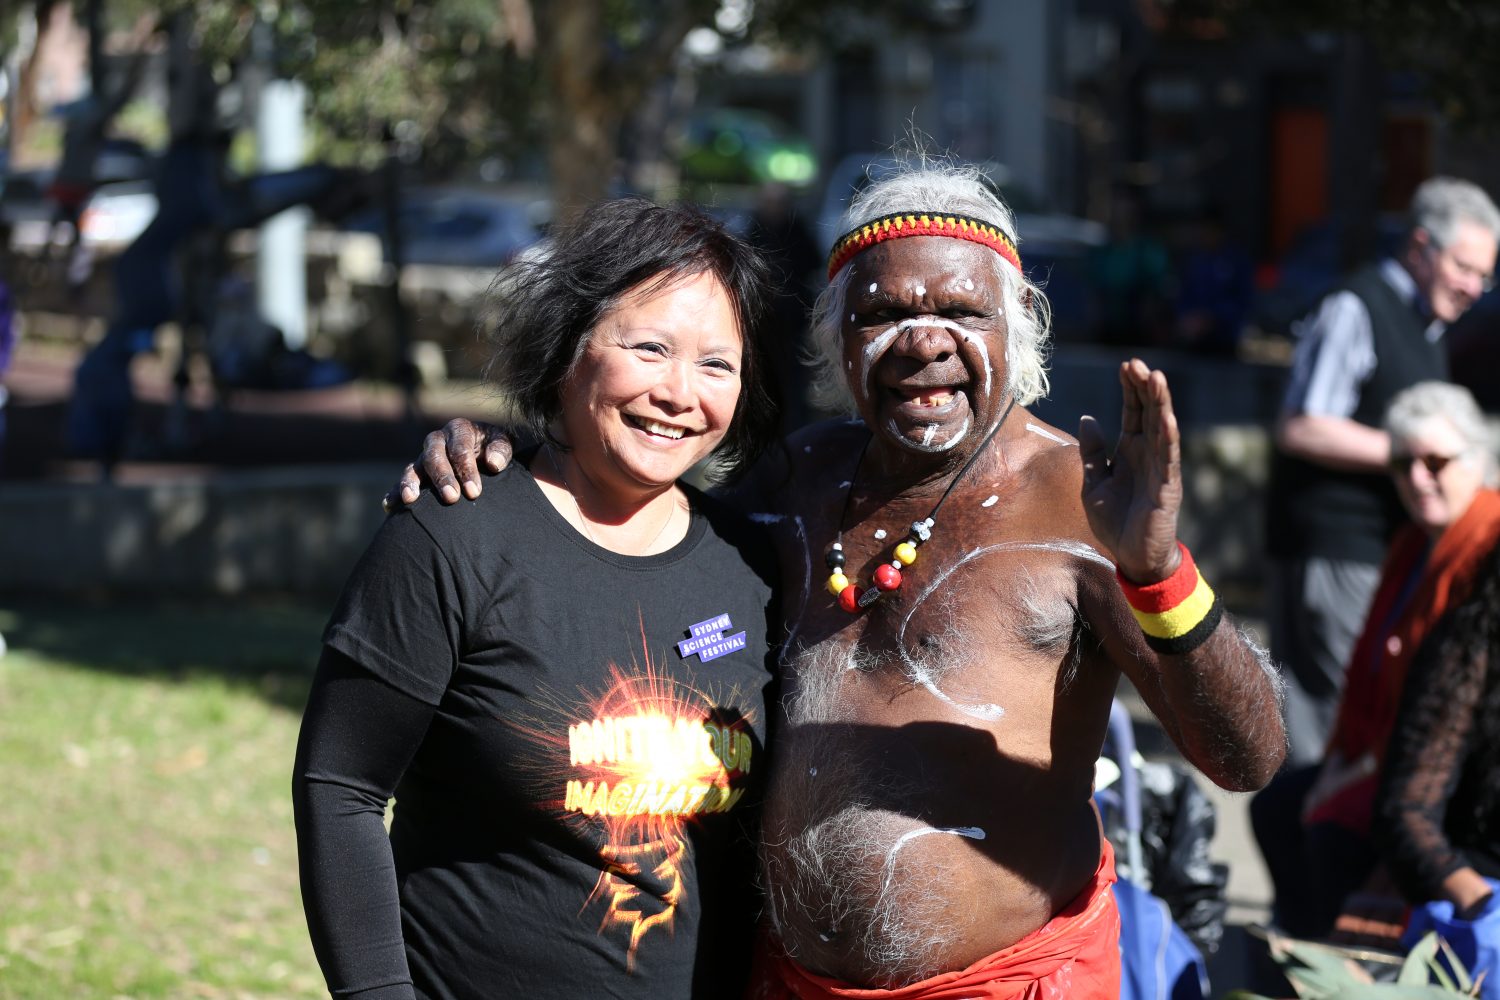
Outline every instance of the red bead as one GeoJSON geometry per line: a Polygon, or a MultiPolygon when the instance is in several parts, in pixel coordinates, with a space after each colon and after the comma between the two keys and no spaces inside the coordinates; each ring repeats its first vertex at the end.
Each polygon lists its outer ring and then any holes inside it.
{"type": "Polygon", "coordinates": [[[874,582],[881,591],[893,591],[900,587],[902,580],[901,573],[893,566],[889,564],[883,564],[874,570],[874,582]]]}
{"type": "Polygon", "coordinates": [[[847,612],[854,613],[858,610],[859,589],[857,584],[852,583],[842,590],[838,598],[838,602],[841,608],[847,612]]]}

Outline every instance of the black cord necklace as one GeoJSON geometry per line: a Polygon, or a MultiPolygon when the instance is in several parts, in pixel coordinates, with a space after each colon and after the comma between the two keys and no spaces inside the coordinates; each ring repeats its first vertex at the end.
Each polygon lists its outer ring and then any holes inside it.
{"type": "Polygon", "coordinates": [[[863,592],[844,572],[846,561],[842,543],[843,525],[847,519],[855,483],[873,434],[866,441],[857,461],[840,516],[837,538],[825,555],[825,562],[830,573],[827,583],[828,590],[836,597],[841,608],[853,615],[874,603],[884,594],[899,589],[902,582],[902,568],[915,562],[918,548],[929,539],[939,511],[952,491],[986,449],[992,439],[1004,424],[1015,404],[1013,395],[999,420],[986,434],[982,441],[950,483],[925,519],[913,522],[906,539],[894,546],[892,561],[878,565],[873,574],[873,585],[863,592]]]}

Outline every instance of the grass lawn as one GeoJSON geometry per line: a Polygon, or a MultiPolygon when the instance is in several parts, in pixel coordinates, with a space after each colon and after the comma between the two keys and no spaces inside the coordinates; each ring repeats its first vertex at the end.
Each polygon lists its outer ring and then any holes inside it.
{"type": "Polygon", "coordinates": [[[0,629],[10,649],[0,660],[0,984],[0,998],[224,997],[326,997],[306,936],[299,895],[289,785],[297,728],[327,606],[264,606],[65,605],[0,601],[0,629]]]}

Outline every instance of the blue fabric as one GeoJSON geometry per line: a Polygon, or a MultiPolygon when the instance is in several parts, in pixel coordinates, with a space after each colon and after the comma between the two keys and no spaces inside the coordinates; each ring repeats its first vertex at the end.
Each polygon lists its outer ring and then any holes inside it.
{"type": "Polygon", "coordinates": [[[1133,883],[1121,879],[1114,884],[1113,891],[1120,917],[1121,979],[1121,1000],[1204,1000],[1210,993],[1204,958],[1184,932],[1173,922],[1166,902],[1133,883]]]}
{"type": "MultiPolygon", "coordinates": [[[[1429,931],[1435,931],[1451,948],[1472,979],[1485,971],[1485,977],[1480,994],[1481,1000],[1500,1000],[1500,882],[1487,878],[1494,895],[1474,921],[1455,918],[1453,904],[1448,901],[1433,901],[1414,908],[1401,944],[1408,950],[1429,931]]],[[[1447,964],[1440,952],[1439,961],[1447,964]]]]}

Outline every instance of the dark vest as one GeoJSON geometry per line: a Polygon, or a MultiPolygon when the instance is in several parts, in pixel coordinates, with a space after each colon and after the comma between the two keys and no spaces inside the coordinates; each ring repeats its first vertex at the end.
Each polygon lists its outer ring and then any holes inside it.
{"type": "MultiPolygon", "coordinates": [[[[1309,556],[1381,564],[1391,534],[1407,517],[1388,474],[1336,471],[1275,451],[1272,460],[1267,546],[1273,555],[1292,558],[1309,556]]],[[[1361,299],[1371,318],[1376,364],[1362,388],[1352,419],[1367,426],[1380,427],[1391,398],[1420,381],[1449,379],[1445,345],[1428,341],[1424,333],[1429,322],[1382,278],[1378,266],[1369,266],[1353,274],[1343,288],[1361,299]]]]}

